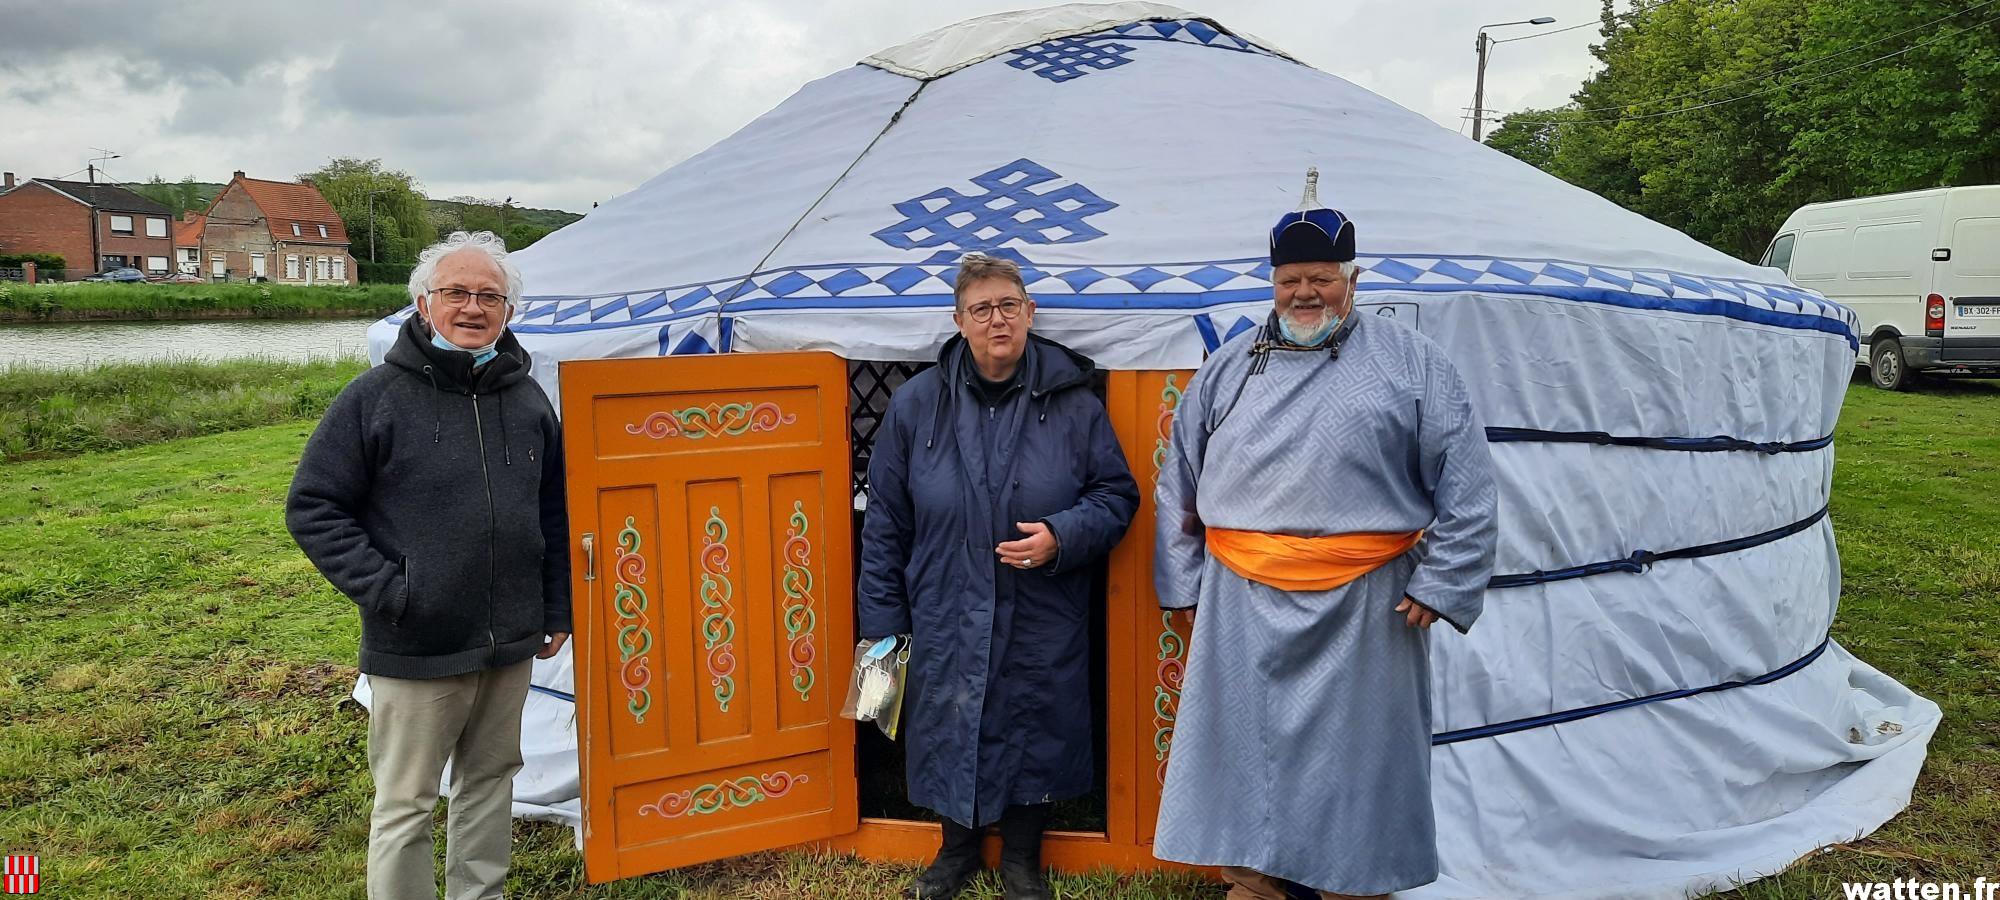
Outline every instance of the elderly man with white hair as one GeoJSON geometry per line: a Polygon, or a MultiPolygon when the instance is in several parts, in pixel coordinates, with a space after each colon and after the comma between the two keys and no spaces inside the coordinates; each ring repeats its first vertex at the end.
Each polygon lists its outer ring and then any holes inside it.
{"type": "Polygon", "coordinates": [[[1486,437],[1463,380],[1440,346],[1394,319],[1355,314],[1356,258],[1354,223],[1317,203],[1309,187],[1306,209],[1283,216],[1269,235],[1275,308],[1265,326],[1222,345],[1193,378],[1179,408],[1157,487],[1156,589],[1163,607],[1198,608],[1153,850],[1162,859],[1224,867],[1232,900],[1283,900],[1282,878],[1310,886],[1327,898],[1383,895],[1432,882],[1439,873],[1429,782],[1431,719],[1426,629],[1440,618],[1463,632],[1479,615],[1494,556],[1496,493],[1486,437]]]}
{"type": "Polygon", "coordinates": [[[404,324],[384,363],[361,375],[337,397],[307,444],[288,497],[287,525],[298,544],[328,581],[357,605],[361,620],[360,667],[373,689],[367,747],[375,790],[367,862],[367,894],[373,900],[436,897],[431,821],[447,759],[452,773],[446,848],[446,887],[449,900],[501,897],[510,860],[512,780],[521,765],[521,720],[533,659],[554,657],[571,632],[568,542],[560,426],[546,395],[529,377],[530,357],[506,327],[522,296],[522,279],[500,240],[490,233],[456,233],[421,254],[409,284],[417,313],[404,324]]]}

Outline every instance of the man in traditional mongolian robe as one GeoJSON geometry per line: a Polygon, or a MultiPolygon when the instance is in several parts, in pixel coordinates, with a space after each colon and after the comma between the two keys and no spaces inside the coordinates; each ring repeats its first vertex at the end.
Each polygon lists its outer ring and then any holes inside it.
{"type": "Polygon", "coordinates": [[[1460,376],[1437,344],[1394,319],[1354,313],[1354,227],[1341,213],[1318,206],[1309,189],[1305,211],[1285,215],[1270,235],[1276,308],[1265,326],[1228,341],[1203,364],[1181,402],[1157,491],[1156,585],[1162,607],[1198,609],[1154,847],[1159,859],[1224,867],[1232,900],[1285,897],[1279,877],[1310,886],[1327,897],[1380,895],[1433,882],[1439,873],[1429,775],[1431,720],[1426,628],[1439,617],[1464,632],[1480,613],[1495,545],[1495,486],[1484,431],[1460,376]]]}

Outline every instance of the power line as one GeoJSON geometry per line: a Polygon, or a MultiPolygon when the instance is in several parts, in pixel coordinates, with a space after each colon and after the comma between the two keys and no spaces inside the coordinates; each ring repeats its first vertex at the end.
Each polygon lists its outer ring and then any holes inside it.
{"type": "Polygon", "coordinates": [[[1865,43],[1852,46],[1767,73],[1681,94],[1643,100],[1628,104],[1619,104],[1596,107],[1576,108],[1573,112],[1602,112],[1627,108],[1632,106],[1661,103],[1711,94],[1727,88],[1770,80],[1784,74],[1913,33],[1992,5],[2000,0],[1983,0],[1978,3],[1937,19],[1865,43]]]}
{"type": "MultiPolygon", "coordinates": [[[[2000,20],[2000,14],[1948,34],[1939,35],[1885,55],[1837,69],[1804,77],[1779,85],[1730,98],[1659,112],[1593,119],[1515,120],[1515,124],[1534,125],[1605,124],[1623,121],[1653,119],[1711,108],[1766,95],[1875,64],[1974,30],[2000,20]]],[[[1505,117],[1494,117],[1489,121],[1504,121],[1505,117]]],[[[1650,101],[1639,101],[1636,105],[1650,101]]]]}
{"type": "MultiPolygon", "coordinates": [[[[1605,23],[1599,19],[1557,29],[1493,41],[1494,45],[1549,36],[1594,26],[1600,26],[1605,23]]],[[[1670,4],[1677,0],[1660,0],[1658,2],[1646,7],[1637,7],[1626,13],[1612,17],[1611,21],[1623,21],[1670,4]]]]}

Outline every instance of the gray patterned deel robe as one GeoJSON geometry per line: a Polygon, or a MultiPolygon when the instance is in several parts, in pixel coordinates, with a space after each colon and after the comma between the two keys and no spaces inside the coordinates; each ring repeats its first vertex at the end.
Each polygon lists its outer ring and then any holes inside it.
{"type": "Polygon", "coordinates": [[[1162,607],[1197,609],[1154,847],[1161,860],[1250,868],[1326,891],[1367,895],[1413,888],[1435,880],[1439,872],[1429,778],[1431,723],[1426,635],[1393,610],[1407,593],[1463,632],[1478,617],[1494,557],[1496,492],[1484,430],[1459,375],[1436,343],[1397,322],[1363,312],[1338,353],[1274,350],[1265,370],[1249,376],[1254,329],[1223,345],[1199,370],[1181,401],[1156,493],[1158,525],[1155,577],[1162,607]],[[1287,592],[1243,579],[1207,554],[1205,527],[1305,536],[1426,530],[1417,548],[1353,582],[1329,591],[1287,592]]]}

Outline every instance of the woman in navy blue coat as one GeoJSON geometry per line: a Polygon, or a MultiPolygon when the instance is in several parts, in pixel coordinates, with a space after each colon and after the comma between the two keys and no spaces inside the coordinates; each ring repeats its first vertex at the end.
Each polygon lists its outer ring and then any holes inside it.
{"type": "Polygon", "coordinates": [[[872,448],[858,605],[862,637],[911,634],[909,682],[902,719],[910,800],[943,816],[944,843],[936,861],[905,891],[905,897],[946,898],[958,895],[981,868],[979,842],[985,826],[999,821],[1003,842],[1002,878],[1009,900],[1047,897],[1038,851],[1048,804],[1088,793],[1094,782],[1089,627],[1095,567],[1122,537],[1138,505],[1138,493],[1102,402],[1092,392],[1093,361],[1029,331],[1035,309],[1013,262],[970,255],[960,262],[954,318],[961,333],[943,345],[936,366],[909,380],[893,397],[872,448]]]}

